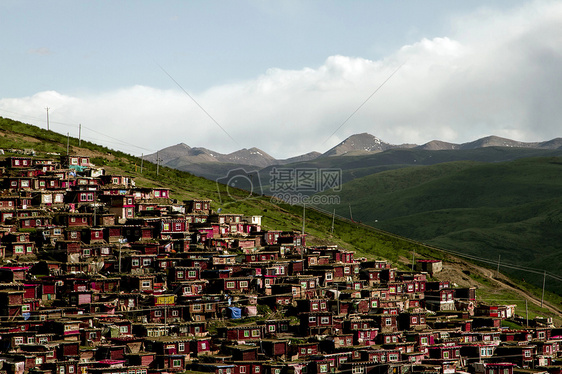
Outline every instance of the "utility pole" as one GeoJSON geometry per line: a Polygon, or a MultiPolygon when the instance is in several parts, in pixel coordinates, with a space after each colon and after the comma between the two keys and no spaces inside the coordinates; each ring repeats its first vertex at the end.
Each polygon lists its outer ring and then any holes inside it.
{"type": "Polygon", "coordinates": [[[69,153],[69,133],[67,133],[67,150],[66,152],[68,157],[69,153]]]}
{"type": "Polygon", "coordinates": [[[331,234],[333,235],[334,228],[335,216],[335,208],[333,211],[332,221],[331,230],[331,234]]]}
{"type": "Polygon", "coordinates": [[[46,109],[47,115],[46,117],[47,121],[46,120],[47,127],[47,131],[49,131],[50,130],[49,125],[49,109],[51,108],[47,107],[44,109],[46,109]]]}
{"type": "Polygon", "coordinates": [[[159,162],[160,164],[159,152],[157,152],[157,160],[156,158],[157,166],[157,177],[159,174],[159,162]]]}
{"type": "Polygon", "coordinates": [[[302,222],[301,241],[301,260],[303,260],[304,256],[304,245],[303,245],[305,230],[305,204],[303,201],[303,213],[302,222]]]}
{"type": "Polygon", "coordinates": [[[141,175],[143,171],[143,167],[144,155],[145,154],[141,153],[141,162],[140,171],[141,175]]]}
{"type": "Polygon", "coordinates": [[[412,271],[414,271],[415,257],[415,248],[413,249],[412,262],[412,271]]]}
{"type": "Polygon", "coordinates": [[[546,276],[546,270],[544,271],[543,282],[542,292],[541,303],[541,309],[543,306],[545,290],[546,276]]]}
{"type": "Polygon", "coordinates": [[[353,223],[354,221],[353,220],[351,206],[349,203],[350,218],[353,223]]]}
{"type": "Polygon", "coordinates": [[[82,127],[80,123],[79,125],[79,148],[81,145],[81,131],[82,127]]]}

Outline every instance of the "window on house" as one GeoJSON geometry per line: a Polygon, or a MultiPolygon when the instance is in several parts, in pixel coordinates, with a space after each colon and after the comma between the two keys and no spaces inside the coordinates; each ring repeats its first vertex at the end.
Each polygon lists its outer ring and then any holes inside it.
{"type": "Polygon", "coordinates": [[[239,286],[240,284],[240,288],[247,288],[248,286],[248,281],[240,281],[239,286]]]}
{"type": "Polygon", "coordinates": [[[252,337],[259,337],[260,335],[260,330],[256,329],[252,330],[251,333],[252,337]]]}
{"type": "Polygon", "coordinates": [[[226,284],[226,288],[235,288],[235,282],[233,281],[228,281],[226,284]]]}
{"type": "Polygon", "coordinates": [[[321,317],[320,323],[323,324],[329,324],[330,322],[330,318],[328,317],[321,317]]]}

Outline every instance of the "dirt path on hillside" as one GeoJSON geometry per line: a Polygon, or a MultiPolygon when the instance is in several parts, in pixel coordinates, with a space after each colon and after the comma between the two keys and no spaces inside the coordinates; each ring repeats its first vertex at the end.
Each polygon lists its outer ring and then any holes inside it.
{"type": "MultiPolygon", "coordinates": [[[[479,287],[480,283],[469,276],[469,274],[473,273],[484,277],[497,287],[498,300],[505,291],[510,291],[517,294],[526,299],[530,302],[540,307],[542,299],[518,287],[507,278],[500,273],[499,276],[493,270],[473,264],[458,258],[449,257],[443,264],[443,271],[435,274],[433,277],[439,280],[448,280],[462,287],[479,287]]],[[[544,300],[542,307],[550,311],[557,320],[562,320],[562,309],[558,306],[552,304],[544,300]]]]}

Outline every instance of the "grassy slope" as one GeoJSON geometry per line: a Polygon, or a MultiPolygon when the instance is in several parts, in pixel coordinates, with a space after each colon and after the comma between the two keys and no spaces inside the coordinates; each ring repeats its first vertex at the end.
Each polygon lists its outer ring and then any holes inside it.
{"type": "MultiPolygon", "coordinates": [[[[354,218],[383,229],[441,247],[459,250],[495,260],[501,257],[515,263],[559,274],[559,261],[562,257],[562,200],[559,195],[562,190],[562,157],[530,158],[498,163],[456,162],[424,167],[418,167],[390,171],[358,179],[344,185],[341,194],[342,204],[338,207],[343,215],[348,215],[348,203],[352,208],[354,218]]],[[[542,282],[542,276],[535,274],[520,275],[526,279],[542,282]]],[[[562,292],[562,287],[550,284],[562,292]]]]}
{"type": "MultiPolygon", "coordinates": [[[[206,198],[213,199],[213,209],[223,208],[223,212],[231,212],[262,215],[265,229],[299,230],[302,228],[302,207],[272,203],[268,197],[247,197],[246,191],[228,190],[223,185],[179,171],[162,166],[157,176],[155,164],[144,162],[142,174],[140,170],[141,160],[133,156],[84,141],[79,149],[77,139],[70,138],[71,153],[80,154],[89,154],[98,165],[104,165],[108,173],[125,174],[133,176],[138,186],[164,186],[170,188],[172,197],[180,201],[195,198],[206,198]]],[[[333,234],[330,233],[333,217],[313,210],[306,210],[306,230],[309,244],[336,244],[344,248],[357,251],[357,255],[371,258],[388,259],[401,269],[409,268],[413,250],[418,258],[443,258],[444,254],[409,240],[384,233],[346,220],[336,219],[333,234]]],[[[66,136],[0,117],[0,148],[32,148],[37,151],[66,153],[66,136]]],[[[493,297],[493,293],[487,292],[488,287],[484,282],[479,286],[483,290],[479,293],[483,298],[493,297]]],[[[535,310],[535,314],[550,314],[544,309],[535,310]]]]}

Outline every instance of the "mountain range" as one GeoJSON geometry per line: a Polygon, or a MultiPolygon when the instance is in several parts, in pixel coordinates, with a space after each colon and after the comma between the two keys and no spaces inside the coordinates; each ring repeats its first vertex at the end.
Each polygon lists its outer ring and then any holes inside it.
{"type": "MultiPolygon", "coordinates": [[[[510,148],[514,150],[553,150],[562,149],[562,138],[556,138],[548,141],[538,142],[522,142],[494,136],[489,136],[470,142],[458,144],[435,140],[429,142],[422,145],[410,144],[393,145],[385,142],[373,135],[366,133],[351,135],[342,142],[323,153],[312,151],[308,153],[286,159],[277,159],[260,149],[255,147],[249,149],[245,148],[228,154],[224,154],[201,147],[191,147],[184,143],[179,144],[162,149],[156,153],[144,156],[146,160],[156,163],[159,158],[161,165],[192,173],[192,174],[214,180],[227,174],[229,170],[241,168],[248,172],[269,169],[274,166],[307,164],[311,162],[315,162],[314,166],[328,167],[332,164],[339,164],[350,161],[349,157],[356,161],[357,157],[375,155],[393,150],[428,151],[467,151],[485,148],[499,147],[510,148]],[[335,159],[345,157],[345,161],[335,159]]],[[[457,154],[452,160],[457,160],[461,154],[457,154]]],[[[515,159],[517,152],[512,152],[515,159]]]]}

